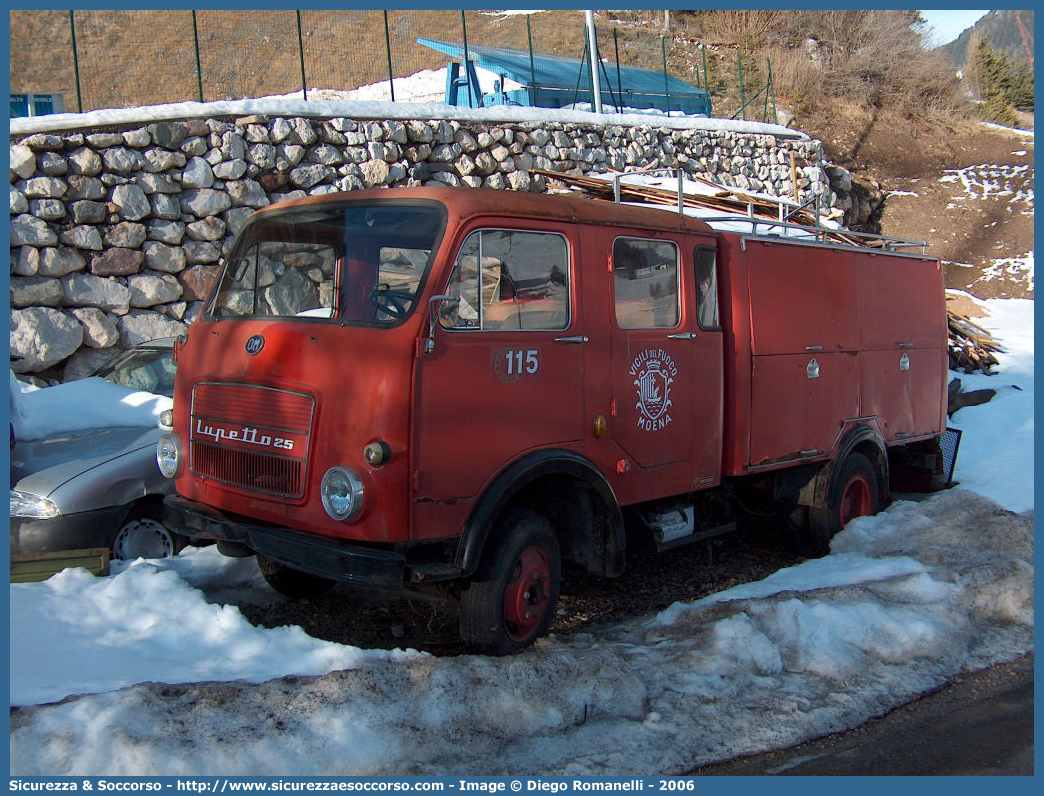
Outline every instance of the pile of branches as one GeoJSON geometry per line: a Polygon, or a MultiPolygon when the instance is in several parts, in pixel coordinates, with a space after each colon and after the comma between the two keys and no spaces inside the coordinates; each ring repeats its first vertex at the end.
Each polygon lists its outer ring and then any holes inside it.
{"type": "Polygon", "coordinates": [[[994,354],[998,352],[1003,353],[1007,351],[987,331],[966,317],[948,309],[947,313],[949,332],[949,361],[951,370],[963,369],[966,373],[981,372],[989,375],[990,368],[999,363],[994,354]]]}

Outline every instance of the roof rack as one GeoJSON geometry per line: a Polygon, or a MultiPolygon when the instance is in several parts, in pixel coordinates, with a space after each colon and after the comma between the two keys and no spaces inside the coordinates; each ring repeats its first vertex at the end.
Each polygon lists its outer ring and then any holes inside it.
{"type": "Polygon", "coordinates": [[[928,242],[924,241],[887,236],[875,233],[868,233],[814,226],[743,215],[701,216],[699,218],[712,226],[716,224],[750,224],[750,235],[763,236],[781,236],[802,239],[812,239],[816,242],[830,244],[841,244],[865,248],[876,248],[886,251],[897,251],[908,248],[919,248],[922,254],[927,254],[928,242]]]}
{"type": "MultiPolygon", "coordinates": [[[[826,227],[821,224],[821,213],[808,210],[813,203],[819,204],[815,198],[801,205],[763,195],[758,195],[712,183],[677,170],[678,187],[676,191],[650,185],[623,182],[623,177],[640,176],[642,172],[612,173],[603,176],[572,175],[533,168],[533,172],[590,194],[594,197],[618,202],[676,206],[678,212],[687,215],[696,215],[686,210],[721,211],[721,216],[697,215],[701,219],[711,224],[738,223],[751,225],[749,234],[810,238],[818,242],[893,251],[909,248],[919,248],[922,255],[927,253],[929,242],[826,227]],[[685,179],[705,185],[715,190],[714,194],[694,194],[683,191],[685,179]]],[[[676,171],[659,168],[655,171],[667,171],[673,175],[676,171]]]]}

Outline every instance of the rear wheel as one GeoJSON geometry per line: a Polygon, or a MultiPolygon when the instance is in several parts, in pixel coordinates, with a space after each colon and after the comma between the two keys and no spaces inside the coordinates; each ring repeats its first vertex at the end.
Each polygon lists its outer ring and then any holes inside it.
{"type": "Polygon", "coordinates": [[[831,481],[826,507],[820,508],[810,508],[808,515],[808,543],[811,555],[822,556],[828,554],[830,541],[848,522],[858,517],[875,514],[880,508],[878,474],[871,461],[862,453],[851,453],[841,464],[831,481]]]}
{"type": "Polygon", "coordinates": [[[326,593],[335,585],[335,581],[306,573],[260,555],[256,555],[259,570],[266,581],[274,590],[283,595],[292,598],[314,598],[326,593]]]}
{"type": "Polygon", "coordinates": [[[507,515],[495,528],[477,572],[461,595],[461,634],[466,643],[478,652],[494,655],[505,655],[523,649],[548,632],[559,594],[561,565],[559,546],[552,526],[546,518],[532,510],[507,515]]]}

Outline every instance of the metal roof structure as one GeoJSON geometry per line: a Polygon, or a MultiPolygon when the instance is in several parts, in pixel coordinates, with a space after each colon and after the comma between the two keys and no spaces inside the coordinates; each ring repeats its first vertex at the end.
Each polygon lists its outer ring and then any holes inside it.
{"type": "MultiPolygon", "coordinates": [[[[487,107],[493,105],[514,105],[550,108],[560,108],[579,103],[593,103],[592,83],[588,59],[571,58],[523,51],[418,38],[418,43],[454,58],[447,70],[446,102],[451,105],[469,107],[487,107]],[[496,89],[489,94],[480,89],[476,66],[501,76],[496,89]],[[521,85],[519,89],[504,90],[507,79],[521,85]],[[466,62],[465,74],[461,75],[461,67],[466,62]]],[[[653,109],[690,115],[711,116],[711,100],[708,92],[664,73],[613,64],[603,60],[599,71],[601,102],[616,108],[653,109]]]]}

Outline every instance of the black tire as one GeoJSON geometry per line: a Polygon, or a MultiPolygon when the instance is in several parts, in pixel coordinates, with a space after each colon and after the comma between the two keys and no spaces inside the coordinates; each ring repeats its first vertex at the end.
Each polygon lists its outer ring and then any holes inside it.
{"type": "Polygon", "coordinates": [[[560,550],[553,528],[546,518],[531,510],[507,515],[495,526],[476,574],[466,586],[461,595],[461,636],[472,651],[498,656],[510,654],[523,649],[548,632],[559,594],[561,574],[560,550]]]}
{"type": "Polygon", "coordinates": [[[862,453],[851,453],[840,465],[831,479],[826,506],[822,508],[808,508],[807,533],[806,537],[809,555],[820,557],[829,553],[830,540],[850,521],[856,517],[873,515],[880,510],[879,476],[871,461],[862,453]]]}
{"type": "Polygon", "coordinates": [[[316,598],[328,592],[336,583],[335,581],[300,571],[258,554],[256,558],[259,570],[266,581],[275,591],[290,598],[316,598]]]}

